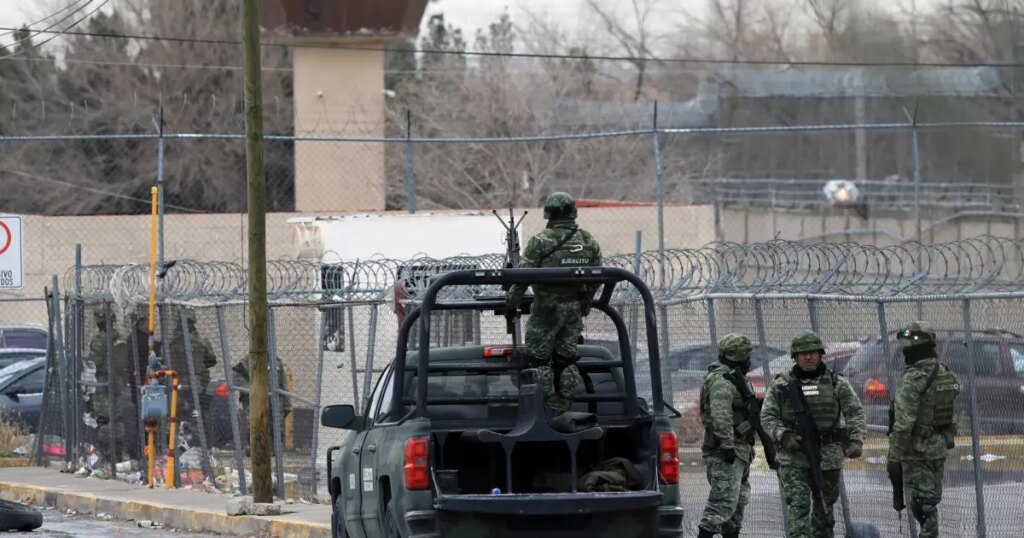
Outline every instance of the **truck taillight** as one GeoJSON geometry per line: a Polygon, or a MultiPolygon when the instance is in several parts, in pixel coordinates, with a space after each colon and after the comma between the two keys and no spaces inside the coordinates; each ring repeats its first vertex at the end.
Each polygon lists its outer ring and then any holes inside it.
{"type": "Polygon", "coordinates": [[[406,489],[413,490],[423,490],[429,488],[429,470],[428,466],[429,442],[427,438],[411,438],[406,441],[405,447],[404,476],[406,489]]]}
{"type": "Polygon", "coordinates": [[[889,399],[890,393],[885,383],[878,379],[874,378],[870,378],[866,383],[865,388],[865,395],[868,399],[885,401],[889,399]]]}
{"type": "Polygon", "coordinates": [[[659,433],[659,479],[662,484],[678,484],[679,476],[679,464],[677,439],[675,433],[671,432],[659,433]]]}
{"type": "Polygon", "coordinates": [[[484,349],[483,355],[485,358],[506,357],[511,357],[514,353],[514,348],[511,346],[491,346],[484,349]]]}

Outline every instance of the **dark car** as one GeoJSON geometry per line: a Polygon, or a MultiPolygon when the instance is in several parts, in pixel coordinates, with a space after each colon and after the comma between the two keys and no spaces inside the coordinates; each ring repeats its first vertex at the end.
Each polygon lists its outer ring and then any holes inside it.
{"type": "Polygon", "coordinates": [[[45,326],[37,324],[26,324],[0,324],[0,348],[15,348],[40,349],[44,351],[48,349],[48,332],[45,326]]]}
{"type": "Polygon", "coordinates": [[[0,370],[0,411],[4,416],[4,420],[16,420],[25,425],[30,432],[35,432],[39,421],[45,384],[46,368],[46,358],[37,354],[36,358],[20,361],[0,370]]]}
{"type": "MultiPolygon", "coordinates": [[[[957,330],[937,330],[937,353],[940,361],[948,366],[959,378],[964,387],[958,399],[958,414],[961,425],[967,424],[969,368],[972,359],[975,365],[978,425],[982,434],[1024,434],[1024,418],[1017,411],[1024,407],[1024,336],[997,330],[979,330],[971,332],[974,353],[968,354],[966,332],[957,330]]],[[[885,434],[888,424],[888,406],[896,393],[892,384],[898,381],[904,370],[902,352],[894,336],[889,336],[887,353],[879,338],[867,343],[851,358],[844,371],[864,405],[869,431],[885,434]]],[[[966,433],[963,425],[959,433],[966,433]]]]}

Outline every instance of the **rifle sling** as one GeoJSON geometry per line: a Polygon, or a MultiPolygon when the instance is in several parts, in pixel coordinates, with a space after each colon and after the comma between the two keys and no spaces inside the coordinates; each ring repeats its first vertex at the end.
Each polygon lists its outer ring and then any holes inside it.
{"type": "Polygon", "coordinates": [[[568,234],[563,237],[555,246],[548,250],[544,252],[538,257],[537,262],[538,264],[553,254],[557,251],[568,242],[571,238],[575,236],[579,229],[578,227],[573,227],[568,234]]]}

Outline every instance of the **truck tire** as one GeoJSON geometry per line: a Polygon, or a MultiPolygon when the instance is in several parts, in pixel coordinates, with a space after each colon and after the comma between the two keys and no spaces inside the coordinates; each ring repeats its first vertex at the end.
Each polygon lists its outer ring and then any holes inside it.
{"type": "Polygon", "coordinates": [[[344,517],[344,508],[340,494],[334,501],[332,513],[332,525],[331,530],[332,534],[332,538],[348,538],[347,530],[345,526],[344,517]]]}
{"type": "Polygon", "coordinates": [[[394,500],[389,501],[384,514],[383,537],[386,538],[402,538],[398,517],[394,504],[394,500]]]}
{"type": "Polygon", "coordinates": [[[27,505],[15,502],[0,500],[0,532],[11,531],[18,531],[27,532],[38,528],[42,526],[42,513],[36,509],[27,505]]]}

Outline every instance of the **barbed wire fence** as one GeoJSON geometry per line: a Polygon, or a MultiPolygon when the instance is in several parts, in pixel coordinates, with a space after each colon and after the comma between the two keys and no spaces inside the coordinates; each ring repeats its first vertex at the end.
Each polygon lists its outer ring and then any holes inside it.
{"type": "MultiPolygon", "coordinates": [[[[1024,459],[1024,391],[1024,291],[1024,239],[983,237],[939,244],[907,243],[883,247],[862,244],[779,241],[745,245],[716,242],[703,247],[607,256],[605,265],[633,270],[647,282],[657,298],[664,390],[682,417],[678,420],[687,524],[695,530],[707,491],[699,449],[700,430],[696,407],[702,373],[715,358],[715,341],[728,332],[744,332],[756,342],[753,383],[761,392],[774,375],[791,367],[787,341],[797,330],[818,329],[827,343],[827,363],[850,379],[865,406],[870,431],[863,458],[847,464],[840,525],[869,522],[889,536],[904,530],[885,497],[873,493],[885,485],[885,412],[902,370],[893,336],[897,328],[911,319],[929,320],[939,332],[939,353],[966,386],[960,400],[958,441],[947,462],[947,485],[941,509],[943,533],[965,536],[1013,536],[1021,514],[1012,499],[1023,493],[1019,475],[1024,459]]],[[[278,259],[268,263],[269,322],[275,486],[278,496],[325,502],[325,448],[341,443],[344,433],[318,427],[319,409],[331,403],[352,403],[363,410],[378,376],[392,357],[399,324],[434,275],[456,269],[500,269],[500,255],[326,263],[278,259]]],[[[62,402],[43,417],[39,436],[62,447],[62,461],[102,476],[142,480],[132,461],[141,457],[141,427],[134,395],[145,366],[140,358],[138,325],[145,315],[148,266],[83,265],[70,269],[53,287],[64,290],[66,301],[54,303],[58,353],[52,354],[47,396],[62,402]]],[[[184,448],[176,475],[179,486],[226,491],[247,491],[249,481],[246,271],[236,263],[180,261],[161,279],[157,335],[164,358],[182,377],[179,414],[184,448]]],[[[483,313],[447,312],[433,320],[435,346],[506,342],[504,318],[483,313]]],[[[778,484],[759,458],[750,476],[757,498],[769,500],[751,507],[748,526],[768,535],[785,534],[778,484]]],[[[650,385],[644,330],[630,321],[640,312],[634,291],[618,288],[611,299],[629,324],[641,387],[650,385]]],[[[601,319],[590,319],[584,333],[589,342],[616,348],[613,328],[601,319]]],[[[444,299],[461,300],[500,293],[500,288],[453,288],[444,299]]],[[[157,436],[166,450],[167,431],[157,436]]]]}

